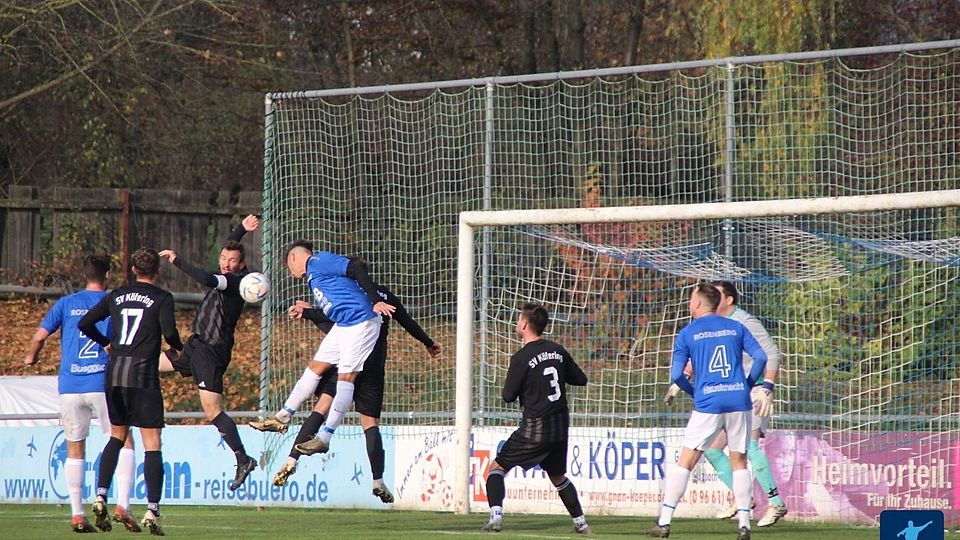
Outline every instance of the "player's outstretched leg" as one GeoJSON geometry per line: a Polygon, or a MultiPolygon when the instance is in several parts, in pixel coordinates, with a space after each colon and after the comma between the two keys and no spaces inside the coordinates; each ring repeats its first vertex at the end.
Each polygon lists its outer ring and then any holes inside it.
{"type": "Polygon", "coordinates": [[[319,429],[324,420],[324,415],[313,410],[301,427],[291,448],[288,458],[275,475],[273,481],[273,485],[278,486],[283,486],[296,471],[298,459],[303,454],[297,450],[297,446],[311,439],[319,429]]]}
{"type": "Polygon", "coordinates": [[[481,529],[482,532],[498,532],[502,531],[503,506],[503,501],[505,497],[505,484],[504,479],[506,471],[500,468],[496,468],[491,470],[488,474],[486,483],[488,502],[490,506],[490,514],[488,522],[481,529]]]}

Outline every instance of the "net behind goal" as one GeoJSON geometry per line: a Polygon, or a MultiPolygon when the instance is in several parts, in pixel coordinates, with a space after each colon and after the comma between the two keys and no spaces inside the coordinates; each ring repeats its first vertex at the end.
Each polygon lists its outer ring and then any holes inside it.
{"type": "MultiPolygon", "coordinates": [[[[564,345],[588,374],[591,383],[585,388],[567,387],[573,417],[569,469],[588,513],[656,513],[665,468],[675,460],[692,403],[685,395],[669,407],[664,403],[675,336],[689,321],[690,286],[700,280],[734,280],[742,294],[739,306],[759,317],[783,353],[773,428],[764,442],[783,499],[794,516],[873,523],[880,509],[911,498],[919,505],[953,505],[950,486],[959,472],[950,460],[960,443],[957,308],[960,297],[960,222],[957,208],[921,208],[960,203],[960,190],[885,197],[579,210],[564,212],[477,212],[464,214],[461,223],[502,225],[481,227],[469,246],[470,226],[461,237],[460,332],[458,400],[473,389],[472,404],[458,401],[458,437],[471,444],[471,470],[482,467],[477,448],[491,454],[520,419],[517,406],[503,403],[499,395],[511,355],[522,346],[514,331],[519,307],[527,302],[543,303],[553,315],[547,337],[564,345]],[[489,260],[490,273],[471,272],[466,247],[489,260]],[[471,334],[469,319],[474,311],[482,322],[479,333],[471,334]],[[838,212],[859,205],[874,210],[838,212]],[[901,209],[878,209],[889,203],[901,209]]],[[[733,500],[705,461],[695,471],[680,515],[708,516],[733,500]]],[[[534,511],[563,511],[555,496],[529,497],[523,493],[543,488],[542,473],[507,479],[522,507],[534,511]]],[[[476,485],[463,499],[483,500],[476,485]]],[[[758,488],[756,495],[762,511],[766,500],[758,488]]]]}

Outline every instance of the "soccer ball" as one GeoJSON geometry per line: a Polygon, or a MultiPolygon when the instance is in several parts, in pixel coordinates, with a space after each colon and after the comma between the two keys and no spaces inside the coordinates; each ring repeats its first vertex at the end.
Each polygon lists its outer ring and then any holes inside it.
{"type": "Polygon", "coordinates": [[[246,275],[242,278],[239,287],[240,296],[247,302],[252,303],[260,303],[269,293],[271,288],[268,279],[264,274],[258,272],[254,272],[246,275]]]}

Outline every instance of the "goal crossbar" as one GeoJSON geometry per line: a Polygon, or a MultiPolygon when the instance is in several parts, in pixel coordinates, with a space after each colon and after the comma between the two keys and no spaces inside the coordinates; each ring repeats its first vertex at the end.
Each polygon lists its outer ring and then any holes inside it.
{"type": "Polygon", "coordinates": [[[456,513],[469,513],[470,438],[473,412],[472,371],[473,364],[475,252],[474,239],[475,228],[486,226],[544,225],[623,222],[646,222],[705,219],[724,219],[831,214],[909,209],[960,207],[960,189],[908,193],[817,198],[670,205],[501,211],[466,211],[459,214],[456,363],[455,458],[454,509],[456,513]]]}

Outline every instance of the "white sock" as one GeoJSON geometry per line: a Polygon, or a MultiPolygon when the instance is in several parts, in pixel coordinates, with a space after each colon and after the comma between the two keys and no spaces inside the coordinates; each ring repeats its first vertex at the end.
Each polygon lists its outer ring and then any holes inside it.
{"type": "Polygon", "coordinates": [[[492,506],[490,509],[490,521],[501,521],[503,514],[503,510],[502,506],[492,506]]]}
{"type": "Polygon", "coordinates": [[[292,415],[291,411],[297,411],[302,404],[313,396],[321,377],[311,370],[307,368],[292,390],[284,405],[284,409],[277,413],[276,417],[282,421],[289,422],[289,416],[284,419],[281,415],[284,413],[292,415]]]}
{"type": "Polygon", "coordinates": [[[678,465],[675,465],[668,470],[665,482],[664,499],[658,524],[661,525],[669,525],[676,508],[686,489],[690,475],[690,471],[678,465]]]}
{"type": "Polygon", "coordinates": [[[69,496],[72,510],[72,515],[83,515],[84,511],[82,501],[84,459],[66,458],[65,471],[69,496]]]}
{"type": "Polygon", "coordinates": [[[580,516],[578,517],[574,517],[573,520],[573,524],[578,527],[582,527],[586,525],[586,521],[585,516],[580,516]]]}
{"type": "Polygon", "coordinates": [[[117,500],[117,504],[127,510],[129,510],[130,504],[130,497],[133,481],[135,477],[135,458],[133,449],[124,447],[120,450],[116,472],[117,500]]]}
{"type": "Polygon", "coordinates": [[[738,527],[745,527],[750,528],[750,510],[752,491],[752,482],[750,474],[747,469],[733,470],[733,488],[739,524],[738,527]]]}
{"type": "Polygon", "coordinates": [[[349,409],[353,401],[354,389],[354,383],[346,381],[338,381],[335,396],[325,425],[318,435],[322,442],[329,443],[335,430],[340,424],[344,416],[349,409]]]}
{"type": "Polygon", "coordinates": [[[296,467],[298,460],[295,458],[288,456],[287,459],[287,464],[293,467],[296,467]]]}

